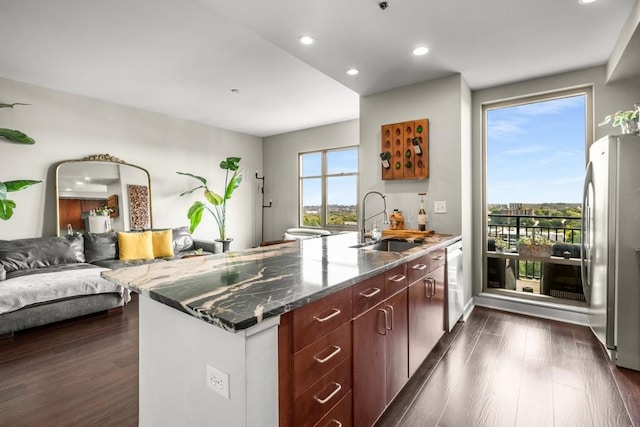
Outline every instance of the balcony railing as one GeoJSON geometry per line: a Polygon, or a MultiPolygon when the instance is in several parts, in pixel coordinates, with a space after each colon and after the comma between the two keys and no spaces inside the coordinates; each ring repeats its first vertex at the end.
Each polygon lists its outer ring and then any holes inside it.
{"type": "Polygon", "coordinates": [[[517,240],[522,237],[531,237],[535,235],[545,237],[553,242],[580,243],[581,217],[552,216],[511,215],[501,214],[488,214],[488,237],[499,238],[509,243],[509,246],[515,250],[517,240]]]}
{"type": "MultiPolygon", "coordinates": [[[[538,236],[545,237],[553,243],[565,243],[578,244],[581,240],[581,217],[557,216],[543,216],[500,214],[488,214],[488,239],[500,239],[508,244],[508,251],[513,252],[517,250],[517,242],[519,238],[538,236]]],[[[541,280],[542,266],[539,261],[517,260],[514,267],[516,279],[541,280]]]]}

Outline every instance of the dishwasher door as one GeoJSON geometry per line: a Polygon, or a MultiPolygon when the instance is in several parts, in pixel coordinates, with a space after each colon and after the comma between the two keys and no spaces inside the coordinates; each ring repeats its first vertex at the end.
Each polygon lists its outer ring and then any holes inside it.
{"type": "Polygon", "coordinates": [[[459,241],[446,248],[447,274],[447,295],[448,299],[447,310],[447,331],[451,332],[457,321],[462,317],[464,309],[463,296],[463,275],[462,270],[463,266],[462,247],[462,241],[459,241]]]}

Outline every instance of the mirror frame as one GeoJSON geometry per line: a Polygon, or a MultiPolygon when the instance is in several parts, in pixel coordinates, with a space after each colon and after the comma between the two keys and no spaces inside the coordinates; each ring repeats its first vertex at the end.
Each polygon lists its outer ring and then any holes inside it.
{"type": "MultiPolygon", "coordinates": [[[[153,228],[152,207],[152,201],[151,180],[149,172],[144,167],[129,163],[123,160],[108,154],[96,154],[86,156],[80,159],[73,159],[61,161],[56,167],[55,178],[56,217],[56,227],[58,236],[62,235],[63,231],[60,227],[60,199],[59,176],[60,168],[65,164],[85,162],[96,162],[109,163],[130,166],[138,169],[145,173],[147,177],[149,220],[149,228],[153,228]]],[[[131,229],[125,231],[133,231],[131,229]]]]}

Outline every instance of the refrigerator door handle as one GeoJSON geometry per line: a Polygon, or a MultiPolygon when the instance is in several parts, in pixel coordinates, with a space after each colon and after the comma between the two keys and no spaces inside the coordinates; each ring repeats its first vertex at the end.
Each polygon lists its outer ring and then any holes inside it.
{"type": "Polygon", "coordinates": [[[590,249],[587,245],[589,239],[593,238],[588,234],[593,230],[588,230],[593,219],[591,216],[591,208],[590,203],[593,203],[589,196],[590,191],[593,187],[592,178],[593,180],[593,166],[590,161],[586,170],[583,191],[583,203],[582,210],[583,218],[581,224],[581,241],[580,245],[581,253],[581,261],[580,266],[583,291],[587,303],[590,303],[590,288],[591,286],[589,274],[587,270],[589,259],[590,249]]]}

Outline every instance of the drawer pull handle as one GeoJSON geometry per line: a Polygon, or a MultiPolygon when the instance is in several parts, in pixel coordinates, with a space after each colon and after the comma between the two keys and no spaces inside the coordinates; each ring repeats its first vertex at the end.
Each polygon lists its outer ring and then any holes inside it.
{"type": "Polygon", "coordinates": [[[343,427],[343,425],[340,421],[333,419],[330,421],[331,425],[335,425],[337,427],[343,427]]]}
{"type": "Polygon", "coordinates": [[[414,270],[424,270],[428,267],[424,264],[417,264],[411,267],[414,270]]]}
{"type": "Polygon", "coordinates": [[[388,280],[395,282],[401,282],[405,280],[407,278],[403,275],[394,275],[388,280]]]}
{"type": "Polygon", "coordinates": [[[341,352],[341,348],[338,346],[336,346],[335,345],[331,347],[334,349],[333,352],[324,358],[321,358],[317,356],[314,356],[314,358],[318,363],[323,364],[325,363],[341,352]]]}
{"type": "Polygon", "coordinates": [[[318,318],[320,317],[314,316],[314,318],[315,320],[321,323],[325,322],[337,316],[341,313],[341,310],[336,308],[334,308],[332,309],[333,313],[323,318],[318,318]]]}
{"type": "Polygon", "coordinates": [[[359,295],[366,298],[371,298],[381,292],[381,289],[377,288],[371,288],[370,292],[368,293],[365,292],[367,291],[360,292],[359,295]]]}
{"type": "Polygon", "coordinates": [[[435,260],[439,261],[443,259],[445,257],[441,255],[436,256],[432,257],[433,260],[435,260]]]}
{"type": "Polygon", "coordinates": [[[429,277],[425,279],[425,298],[430,299],[434,294],[435,296],[435,292],[431,290],[432,285],[435,289],[435,279],[429,277]]]}
{"type": "Polygon", "coordinates": [[[335,386],[335,388],[326,398],[322,399],[316,396],[314,396],[314,398],[318,403],[323,404],[327,403],[330,400],[338,393],[339,393],[342,388],[342,386],[338,383],[333,382],[335,383],[331,383],[335,386]]]}

